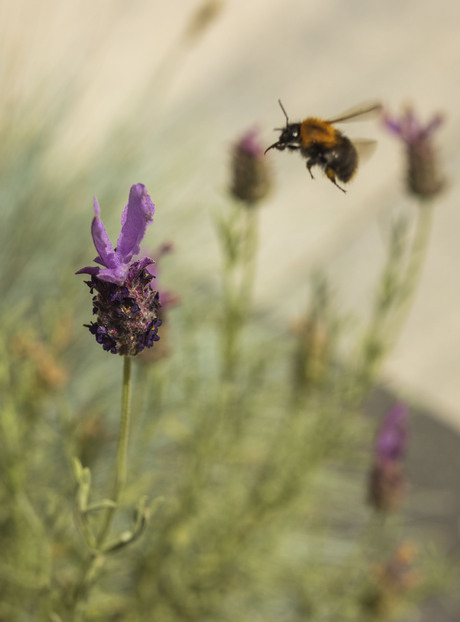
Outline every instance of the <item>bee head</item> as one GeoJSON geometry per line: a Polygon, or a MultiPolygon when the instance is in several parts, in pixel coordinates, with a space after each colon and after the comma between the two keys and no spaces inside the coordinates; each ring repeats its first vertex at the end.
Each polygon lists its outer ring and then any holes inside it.
{"type": "Polygon", "coordinates": [[[281,133],[278,140],[266,149],[264,153],[273,148],[280,150],[283,150],[287,148],[293,150],[299,148],[300,138],[300,123],[289,123],[288,116],[280,100],[279,101],[280,106],[286,118],[286,126],[283,128],[275,128],[275,131],[280,131],[281,133]]]}

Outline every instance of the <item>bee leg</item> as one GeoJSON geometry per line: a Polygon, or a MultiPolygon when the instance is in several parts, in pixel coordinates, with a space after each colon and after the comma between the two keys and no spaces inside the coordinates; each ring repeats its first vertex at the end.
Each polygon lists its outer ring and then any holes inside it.
{"type": "Polygon", "coordinates": [[[315,179],[313,175],[311,170],[313,166],[315,166],[317,163],[318,162],[314,159],[312,158],[306,161],[306,167],[312,179],[315,179]]]}
{"type": "Polygon", "coordinates": [[[336,181],[336,177],[335,172],[331,167],[327,167],[325,170],[326,175],[331,182],[338,188],[343,192],[346,193],[346,190],[340,186],[338,184],[336,181]]]}

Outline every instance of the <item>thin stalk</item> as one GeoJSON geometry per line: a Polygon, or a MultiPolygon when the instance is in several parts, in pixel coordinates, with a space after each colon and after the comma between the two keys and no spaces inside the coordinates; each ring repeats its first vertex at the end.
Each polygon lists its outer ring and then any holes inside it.
{"type": "Polygon", "coordinates": [[[108,534],[115,513],[118,507],[119,501],[126,482],[127,466],[127,454],[129,431],[130,418],[131,386],[131,357],[125,355],[123,367],[123,376],[120,429],[117,457],[117,468],[113,494],[112,499],[115,505],[107,510],[105,521],[97,540],[98,548],[102,547],[108,534]]]}
{"type": "Polygon", "coordinates": [[[246,210],[245,251],[245,259],[244,272],[242,278],[240,293],[244,312],[248,315],[252,305],[252,301],[256,271],[257,259],[258,237],[258,210],[254,208],[246,210]]]}
{"type": "Polygon", "coordinates": [[[79,620],[79,605],[86,594],[89,586],[98,569],[104,563],[104,553],[103,548],[108,534],[126,482],[127,464],[127,453],[129,433],[131,393],[131,358],[125,355],[123,366],[123,375],[120,430],[117,455],[117,467],[112,498],[114,505],[107,509],[103,526],[96,541],[97,552],[92,555],[83,568],[80,579],[77,584],[73,602],[73,620],[79,620]]]}
{"type": "Polygon", "coordinates": [[[362,373],[365,378],[374,378],[388,351],[397,340],[400,334],[411,308],[420,278],[429,240],[432,225],[433,207],[432,203],[424,202],[419,207],[416,228],[404,269],[403,264],[402,248],[398,244],[393,248],[381,279],[381,291],[372,317],[367,330],[365,343],[372,346],[365,351],[362,363],[362,373]]]}
{"type": "Polygon", "coordinates": [[[433,215],[433,202],[421,201],[418,211],[418,219],[417,226],[405,276],[405,280],[406,290],[398,313],[393,322],[393,329],[396,337],[398,336],[410,311],[420,278],[426,255],[432,227],[433,215]]]}
{"type": "Polygon", "coordinates": [[[252,304],[256,266],[258,239],[258,210],[247,208],[242,214],[244,221],[243,225],[228,233],[233,239],[231,246],[233,254],[237,248],[236,255],[229,255],[228,250],[224,262],[223,284],[224,300],[223,363],[223,377],[229,381],[233,378],[237,363],[240,338],[243,327],[249,316],[252,304]]]}

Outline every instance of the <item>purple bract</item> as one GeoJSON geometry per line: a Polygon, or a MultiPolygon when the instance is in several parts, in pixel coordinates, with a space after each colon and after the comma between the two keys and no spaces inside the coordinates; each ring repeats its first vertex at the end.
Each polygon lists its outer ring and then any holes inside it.
{"type": "Polygon", "coordinates": [[[94,261],[104,267],[86,267],[79,270],[77,274],[86,273],[105,281],[120,284],[124,282],[132,257],[140,252],[140,244],[145,235],[146,227],[153,222],[155,207],[143,184],[136,184],[131,187],[128,203],[123,212],[121,220],[122,227],[115,251],[100,217],[100,208],[95,197],[94,202],[95,217],[92,222],[91,231],[94,244],[98,254],[94,261]]]}

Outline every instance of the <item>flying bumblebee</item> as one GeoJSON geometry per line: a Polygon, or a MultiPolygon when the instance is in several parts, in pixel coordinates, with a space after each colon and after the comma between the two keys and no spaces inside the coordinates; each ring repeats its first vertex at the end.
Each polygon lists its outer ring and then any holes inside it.
{"type": "Polygon", "coordinates": [[[281,132],[279,140],[266,149],[265,153],[273,148],[280,150],[299,150],[302,156],[307,159],[306,166],[312,179],[314,179],[311,169],[315,166],[322,168],[329,180],[343,192],[347,191],[337,183],[337,180],[344,183],[350,182],[358,167],[358,151],[363,152],[374,146],[376,141],[352,141],[333,126],[333,124],[359,118],[372,113],[376,113],[382,109],[381,104],[373,104],[356,108],[330,120],[324,120],[314,117],[309,117],[301,122],[291,123],[281,101],[278,101],[286,119],[286,126],[275,130],[281,132]]]}

